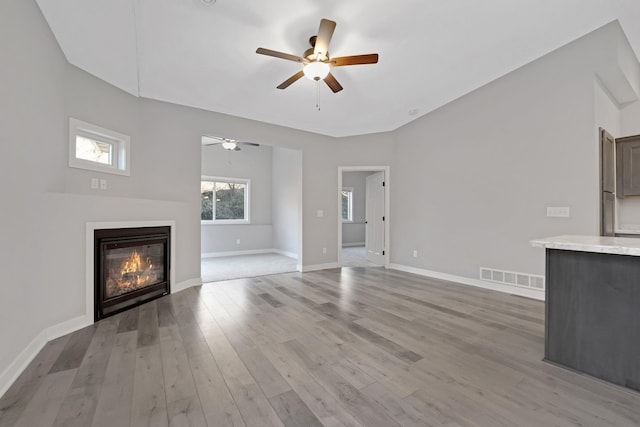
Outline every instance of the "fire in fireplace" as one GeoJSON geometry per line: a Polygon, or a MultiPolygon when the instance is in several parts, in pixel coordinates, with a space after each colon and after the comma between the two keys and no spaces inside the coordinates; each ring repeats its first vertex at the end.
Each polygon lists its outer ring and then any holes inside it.
{"type": "Polygon", "coordinates": [[[95,321],[170,293],[169,277],[170,227],[143,227],[135,228],[94,230],[95,252],[95,321]]]}

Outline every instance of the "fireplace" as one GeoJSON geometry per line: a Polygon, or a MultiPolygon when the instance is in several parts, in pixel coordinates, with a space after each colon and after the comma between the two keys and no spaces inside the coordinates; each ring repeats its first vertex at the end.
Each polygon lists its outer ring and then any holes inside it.
{"type": "Polygon", "coordinates": [[[100,229],[94,230],[94,321],[96,321],[170,293],[170,237],[171,227],[151,227],[100,229]]]}

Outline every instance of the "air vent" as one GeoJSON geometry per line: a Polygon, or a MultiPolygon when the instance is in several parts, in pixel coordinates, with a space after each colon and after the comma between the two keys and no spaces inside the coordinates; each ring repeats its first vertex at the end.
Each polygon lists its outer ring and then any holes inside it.
{"type": "Polygon", "coordinates": [[[494,269],[482,267],[480,269],[480,278],[483,280],[508,285],[540,290],[545,290],[545,280],[544,276],[494,269]]]}

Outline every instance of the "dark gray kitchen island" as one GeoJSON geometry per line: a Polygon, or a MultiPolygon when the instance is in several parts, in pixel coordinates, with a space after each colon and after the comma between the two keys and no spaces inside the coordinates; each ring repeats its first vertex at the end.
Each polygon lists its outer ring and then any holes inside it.
{"type": "Polygon", "coordinates": [[[640,239],[592,236],[559,236],[550,238],[532,240],[531,245],[546,249],[546,298],[545,355],[546,360],[630,389],[640,391],[640,239]]]}

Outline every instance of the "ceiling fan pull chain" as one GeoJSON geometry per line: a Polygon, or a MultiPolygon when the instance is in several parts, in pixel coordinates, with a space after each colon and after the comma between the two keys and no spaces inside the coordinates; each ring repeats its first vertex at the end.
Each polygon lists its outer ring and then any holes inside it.
{"type": "Polygon", "coordinates": [[[320,80],[316,80],[317,86],[317,91],[316,107],[318,111],[322,110],[320,108],[320,80]]]}

